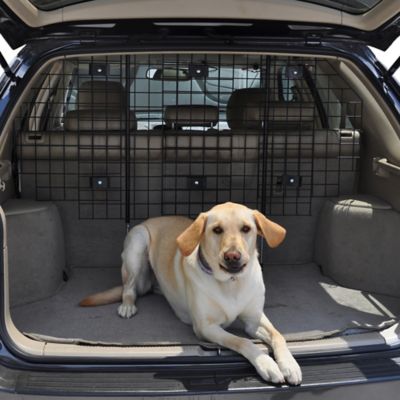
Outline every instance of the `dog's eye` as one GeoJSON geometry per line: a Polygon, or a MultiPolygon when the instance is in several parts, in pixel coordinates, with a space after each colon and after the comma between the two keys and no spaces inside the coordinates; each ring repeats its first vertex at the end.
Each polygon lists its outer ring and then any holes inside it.
{"type": "Polygon", "coordinates": [[[248,226],[246,225],[244,225],[241,230],[242,232],[247,233],[252,229],[248,226]]]}
{"type": "Polygon", "coordinates": [[[221,227],[217,226],[218,227],[213,228],[213,232],[216,234],[220,234],[223,233],[223,229],[221,227]]]}

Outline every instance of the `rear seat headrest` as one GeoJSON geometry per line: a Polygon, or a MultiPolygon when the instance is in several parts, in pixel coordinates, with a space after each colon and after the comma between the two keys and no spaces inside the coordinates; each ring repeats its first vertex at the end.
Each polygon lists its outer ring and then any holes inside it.
{"type": "Polygon", "coordinates": [[[227,109],[227,123],[231,129],[261,129],[265,123],[270,127],[281,127],[306,126],[313,125],[313,122],[318,118],[318,114],[314,104],[309,102],[291,102],[273,101],[267,104],[267,94],[266,89],[250,88],[248,89],[240,89],[233,92],[228,102],[227,109]]]}
{"type": "Polygon", "coordinates": [[[219,117],[219,111],[217,107],[204,105],[179,105],[177,106],[166,106],[164,114],[164,121],[167,126],[177,127],[192,126],[213,127],[218,123],[219,117]]]}
{"type": "MultiPolygon", "coordinates": [[[[78,90],[77,103],[77,109],[67,112],[64,119],[64,129],[74,131],[85,131],[94,130],[98,131],[121,130],[126,129],[126,93],[121,83],[113,81],[97,81],[95,80],[82,83],[78,90]]],[[[129,119],[130,130],[137,130],[137,122],[134,112],[130,110],[129,119]]]]}
{"type": "Polygon", "coordinates": [[[93,81],[87,81],[81,84],[78,90],[77,104],[77,108],[81,110],[86,109],[106,109],[115,108],[120,109],[126,106],[126,93],[121,83],[113,81],[103,81],[95,80],[93,81]]]}

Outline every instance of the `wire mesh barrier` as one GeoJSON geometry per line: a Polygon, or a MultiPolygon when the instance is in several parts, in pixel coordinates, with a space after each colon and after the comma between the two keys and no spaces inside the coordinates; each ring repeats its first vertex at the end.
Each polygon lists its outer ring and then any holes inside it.
{"type": "Polygon", "coordinates": [[[15,136],[14,162],[19,180],[21,196],[45,200],[76,202],[79,218],[140,220],[151,216],[175,214],[194,216],[217,203],[228,201],[240,202],[271,215],[310,215],[312,198],[332,196],[353,192],[358,166],[362,105],[356,94],[339,74],[337,60],[259,55],[199,54],[140,54],[66,58],[53,62],[37,77],[24,100],[14,124],[15,136]]]}

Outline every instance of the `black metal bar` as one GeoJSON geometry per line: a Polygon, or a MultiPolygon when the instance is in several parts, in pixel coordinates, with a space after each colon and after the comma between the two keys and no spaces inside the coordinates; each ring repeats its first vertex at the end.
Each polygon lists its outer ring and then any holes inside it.
{"type": "MultiPolygon", "coordinates": [[[[267,211],[267,184],[268,164],[270,160],[268,156],[268,148],[271,143],[273,149],[273,137],[271,142],[270,139],[267,123],[268,116],[270,112],[270,90],[268,86],[270,79],[271,61],[271,57],[267,56],[265,59],[265,80],[263,89],[265,89],[263,98],[262,111],[263,118],[262,125],[262,161],[261,184],[261,202],[260,206],[261,212],[266,213],[267,211]]],[[[271,209],[271,204],[273,193],[273,182],[274,178],[272,165],[271,164],[270,173],[270,180],[269,203],[269,209],[271,209]]],[[[273,151],[270,159],[273,160],[273,151]]]]}
{"type": "Polygon", "coordinates": [[[1,52],[0,53],[0,64],[3,69],[5,74],[13,81],[16,82],[17,80],[17,78],[10,68],[8,63],[1,52]]]}
{"type": "Polygon", "coordinates": [[[130,92],[129,87],[131,79],[130,78],[130,56],[126,54],[125,59],[125,83],[126,105],[125,137],[125,222],[128,231],[130,227],[131,217],[130,207],[131,207],[130,201],[131,201],[130,193],[131,195],[130,180],[130,153],[131,149],[130,136],[130,92]]]}
{"type": "Polygon", "coordinates": [[[320,94],[316,88],[316,87],[315,83],[310,73],[307,68],[303,67],[303,69],[304,77],[311,91],[314,101],[315,104],[318,111],[319,117],[321,121],[321,124],[323,128],[328,129],[329,127],[329,123],[328,118],[326,114],[320,94]]]}
{"type": "Polygon", "coordinates": [[[388,72],[389,75],[393,75],[400,67],[400,56],[399,56],[389,69],[388,72]]]}

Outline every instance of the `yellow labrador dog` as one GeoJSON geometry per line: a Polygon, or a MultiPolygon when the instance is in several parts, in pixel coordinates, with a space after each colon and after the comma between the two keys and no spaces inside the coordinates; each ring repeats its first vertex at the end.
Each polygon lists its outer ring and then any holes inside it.
{"type": "Polygon", "coordinates": [[[286,233],[284,228],[268,219],[260,212],[235,203],[225,203],[214,207],[207,212],[200,214],[195,221],[182,217],[166,217],[152,218],[132,228],[125,241],[122,256],[122,274],[123,286],[90,296],[81,302],[81,306],[91,306],[104,304],[123,300],[118,309],[119,316],[126,318],[132,317],[137,311],[135,304],[136,298],[150,290],[154,282],[152,270],[156,278],[162,292],[179,318],[184,322],[192,325],[195,333],[198,337],[231,349],[241,354],[251,362],[263,379],[277,383],[287,382],[296,385],[301,384],[302,376],[299,366],[291,354],[282,335],[278,332],[264,314],[265,288],[256,246],[257,233],[262,235],[270,247],[276,247],[283,241],[286,233]],[[272,347],[276,361],[249,339],[236,336],[224,330],[237,318],[244,322],[245,330],[250,337],[260,339],[272,347]]]}

